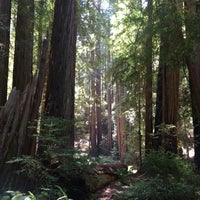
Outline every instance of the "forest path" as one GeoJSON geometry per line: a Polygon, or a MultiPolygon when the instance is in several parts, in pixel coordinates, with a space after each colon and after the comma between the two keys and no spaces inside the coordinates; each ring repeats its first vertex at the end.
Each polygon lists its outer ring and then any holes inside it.
{"type": "Polygon", "coordinates": [[[142,181],[146,181],[144,177],[144,174],[142,169],[141,171],[140,171],[136,173],[123,178],[121,180],[117,180],[114,182],[108,185],[102,189],[97,191],[94,195],[90,200],[114,200],[114,197],[123,195],[123,194],[128,187],[135,182],[142,181]]]}
{"type": "Polygon", "coordinates": [[[98,191],[97,192],[92,198],[91,200],[113,200],[114,196],[116,196],[123,193],[124,191],[128,186],[122,185],[120,181],[115,181],[115,182],[98,191]]]}

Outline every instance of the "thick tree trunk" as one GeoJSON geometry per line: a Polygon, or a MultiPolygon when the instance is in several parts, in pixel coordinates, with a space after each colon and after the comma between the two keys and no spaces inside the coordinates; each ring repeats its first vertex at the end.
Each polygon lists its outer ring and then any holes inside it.
{"type": "Polygon", "coordinates": [[[187,36],[186,41],[187,47],[188,52],[186,56],[187,58],[187,62],[189,73],[190,93],[191,91],[192,107],[193,123],[194,129],[194,145],[195,155],[194,160],[197,168],[200,169],[200,40],[198,36],[197,38],[197,33],[199,33],[200,27],[199,20],[200,12],[200,8],[195,0],[185,1],[186,25],[186,32],[187,36]]]}
{"type": "Polygon", "coordinates": [[[9,53],[10,35],[10,29],[11,11],[11,0],[0,0],[0,22],[1,20],[0,27],[0,106],[2,106],[6,103],[7,97],[7,89],[8,75],[8,71],[9,53]]]}
{"type": "Polygon", "coordinates": [[[4,188],[8,189],[9,186],[17,187],[21,189],[22,185],[20,185],[20,176],[15,175],[14,173],[16,169],[17,165],[6,164],[6,161],[10,160],[14,157],[19,157],[25,154],[23,151],[26,146],[26,139],[28,136],[28,131],[27,127],[29,120],[29,115],[31,112],[31,104],[34,97],[36,82],[35,78],[34,81],[27,85],[27,86],[23,93],[22,93],[14,88],[11,93],[7,102],[0,112],[0,124],[1,128],[0,139],[0,181],[0,188],[4,188]],[[3,180],[8,180],[7,181],[1,181],[3,180]]]}
{"type": "Polygon", "coordinates": [[[155,124],[156,139],[155,140],[155,148],[162,146],[167,150],[177,154],[177,132],[176,128],[178,120],[178,108],[179,86],[179,70],[182,59],[183,38],[182,33],[181,27],[181,23],[178,18],[178,14],[177,10],[179,9],[175,3],[168,2],[163,9],[167,10],[169,15],[173,17],[170,21],[166,20],[163,13],[160,13],[159,18],[160,16],[162,26],[161,33],[161,40],[159,64],[157,98],[155,124]],[[166,32],[166,28],[170,28],[171,32],[166,32]]]}
{"type": "Polygon", "coordinates": [[[55,5],[54,16],[53,29],[51,43],[51,51],[49,73],[46,101],[46,110],[49,116],[51,116],[67,120],[68,122],[64,128],[63,136],[67,137],[64,148],[74,148],[74,98],[75,76],[75,69],[76,47],[76,0],[70,0],[66,1],[60,0],[56,0],[55,5]]]}
{"type": "Polygon", "coordinates": [[[194,156],[195,163],[198,169],[200,169],[200,102],[200,81],[200,44],[196,46],[196,56],[195,60],[190,60],[192,61],[188,63],[189,74],[190,90],[191,91],[192,107],[193,122],[194,130],[194,140],[195,158],[194,156]]]}
{"type": "Polygon", "coordinates": [[[18,1],[17,24],[16,29],[15,50],[14,60],[13,81],[13,87],[16,87],[17,90],[23,91],[26,87],[27,85],[30,81],[32,77],[33,45],[33,41],[34,19],[34,0],[19,0],[21,1],[18,1]]]}
{"type": "Polygon", "coordinates": [[[43,51],[42,51],[40,67],[38,73],[28,85],[27,85],[26,89],[22,92],[13,88],[10,95],[8,100],[5,105],[0,112],[0,187],[3,191],[4,188],[7,189],[11,186],[15,189],[29,189],[35,186],[27,179],[29,178],[22,175],[16,175],[14,171],[18,169],[19,165],[6,164],[6,161],[8,161],[14,157],[19,157],[23,155],[35,155],[36,147],[35,139],[31,136],[35,133],[35,129],[33,130],[28,127],[30,125],[29,123],[35,124],[35,120],[38,116],[39,108],[41,102],[44,85],[44,79],[46,71],[46,62],[47,46],[48,42],[45,39],[44,44],[43,51]]]}
{"type": "MultiPolygon", "coordinates": [[[[48,70],[47,62],[48,50],[49,44],[48,37],[47,35],[45,39],[43,39],[42,48],[40,56],[39,69],[36,74],[37,78],[37,83],[35,91],[33,103],[31,108],[31,112],[29,118],[33,126],[37,127],[40,113],[40,106],[42,105],[42,101],[44,100],[43,96],[45,92],[46,78],[48,70]],[[36,120],[37,118],[37,122],[36,120]]],[[[25,153],[29,155],[35,156],[35,155],[37,152],[37,139],[36,137],[32,138],[28,137],[26,139],[26,145],[23,151],[25,153]]],[[[34,130],[29,129],[29,135],[31,135],[35,134],[35,130],[33,129],[34,130]]]]}
{"type": "Polygon", "coordinates": [[[91,138],[91,152],[90,152],[92,156],[98,156],[98,155],[100,151],[100,146],[102,139],[102,125],[101,106],[101,71],[98,65],[100,64],[100,40],[98,37],[98,39],[95,50],[94,49],[91,53],[91,61],[93,69],[92,70],[91,85],[92,97],[92,101],[91,120],[91,134],[90,132],[91,138]]]}
{"type": "Polygon", "coordinates": [[[163,72],[158,74],[162,76],[157,78],[160,85],[158,85],[157,102],[157,109],[155,121],[156,133],[156,145],[157,147],[162,146],[167,150],[174,152],[172,153],[177,153],[177,141],[176,128],[178,120],[178,102],[179,80],[179,70],[178,68],[174,69],[170,66],[163,63],[160,63],[159,70],[163,72]],[[167,129],[167,132],[163,131],[167,129]],[[161,87],[161,91],[158,91],[160,89],[161,87]]]}

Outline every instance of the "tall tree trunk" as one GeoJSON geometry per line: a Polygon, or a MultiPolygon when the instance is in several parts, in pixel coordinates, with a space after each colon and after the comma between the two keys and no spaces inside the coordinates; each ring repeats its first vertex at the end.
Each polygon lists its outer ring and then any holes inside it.
{"type": "Polygon", "coordinates": [[[118,154],[119,158],[122,163],[125,162],[126,149],[126,142],[125,125],[125,118],[122,112],[122,104],[121,99],[124,93],[124,92],[117,82],[116,87],[116,96],[115,100],[116,108],[116,122],[117,140],[118,154]]]}
{"type": "Polygon", "coordinates": [[[193,124],[194,128],[194,147],[195,153],[194,160],[197,168],[200,169],[200,39],[197,35],[199,34],[200,28],[199,20],[200,14],[200,7],[198,3],[194,0],[190,0],[185,2],[186,24],[186,33],[187,39],[186,37],[187,51],[187,62],[189,73],[190,93],[191,91],[192,107],[193,124]]]}
{"type": "MultiPolygon", "coordinates": [[[[101,109],[101,68],[100,70],[101,64],[101,40],[99,36],[97,36],[96,51],[96,61],[98,66],[96,70],[96,110],[97,118],[96,116],[97,122],[97,143],[98,149],[100,149],[100,145],[102,140],[102,125],[101,120],[102,122],[101,109]]],[[[97,3],[97,10],[100,14],[101,12],[101,5],[102,1],[100,0],[98,0],[97,3]]],[[[98,22],[97,23],[97,28],[100,28],[98,22]]]]}
{"type": "Polygon", "coordinates": [[[0,182],[0,191],[6,189],[10,187],[17,190],[22,189],[26,189],[30,190],[34,188],[34,184],[29,179],[26,174],[20,175],[15,174],[15,170],[19,169],[19,164],[14,165],[5,163],[14,157],[19,157],[23,155],[34,155],[36,150],[35,145],[35,141],[33,137],[29,137],[36,132],[30,130],[28,127],[29,123],[34,123],[38,116],[39,107],[41,102],[42,95],[44,84],[44,79],[45,75],[46,67],[45,63],[46,59],[47,46],[48,42],[44,41],[43,53],[41,57],[41,64],[37,75],[28,84],[24,92],[21,92],[15,88],[12,90],[7,102],[0,112],[0,176],[0,180],[5,180],[0,182]]]}
{"type": "Polygon", "coordinates": [[[66,1],[60,0],[56,0],[55,5],[53,27],[51,43],[51,51],[50,60],[49,75],[47,91],[46,104],[46,109],[49,116],[51,116],[67,120],[69,123],[66,124],[65,130],[63,134],[67,137],[64,147],[69,148],[74,147],[74,98],[75,76],[75,69],[76,47],[76,36],[77,32],[76,27],[76,0],[70,0],[66,1]]]}
{"type": "Polygon", "coordinates": [[[34,0],[21,0],[19,1],[18,1],[17,22],[16,30],[15,49],[14,61],[13,78],[13,87],[15,87],[20,90],[23,91],[30,80],[31,80],[32,76],[32,72],[33,50],[33,41],[34,19],[34,0]]]}
{"type": "Polygon", "coordinates": [[[156,138],[156,147],[163,146],[167,150],[177,154],[177,132],[176,128],[178,120],[178,108],[179,86],[179,70],[181,62],[182,56],[183,40],[181,27],[181,23],[178,18],[178,14],[177,9],[179,9],[176,4],[170,1],[164,5],[163,9],[168,12],[168,14],[171,18],[170,22],[161,12],[159,16],[162,27],[160,37],[160,55],[159,64],[158,81],[157,96],[156,113],[155,122],[156,138]],[[166,28],[170,28],[170,32],[166,32],[166,28]]]}
{"type": "MultiPolygon", "coordinates": [[[[42,48],[43,32],[43,15],[40,14],[38,17],[38,31],[37,44],[38,48],[37,51],[37,64],[39,67],[40,61],[42,48]]],[[[44,5],[44,0],[40,0],[38,3],[40,5],[37,5],[41,8],[38,8],[42,10],[38,13],[42,13],[44,5]]]]}
{"type": "Polygon", "coordinates": [[[6,103],[7,97],[7,91],[8,73],[9,53],[10,35],[10,30],[11,10],[11,0],[0,0],[0,43],[0,106],[2,106],[6,103]]]}
{"type": "Polygon", "coordinates": [[[153,77],[152,70],[152,27],[153,23],[152,22],[152,8],[153,10],[152,0],[148,0],[147,10],[148,12],[147,16],[148,15],[147,33],[145,45],[145,55],[146,61],[145,59],[146,69],[146,82],[145,101],[145,149],[147,153],[151,147],[151,136],[153,132],[153,126],[152,107],[152,75],[153,77]]]}

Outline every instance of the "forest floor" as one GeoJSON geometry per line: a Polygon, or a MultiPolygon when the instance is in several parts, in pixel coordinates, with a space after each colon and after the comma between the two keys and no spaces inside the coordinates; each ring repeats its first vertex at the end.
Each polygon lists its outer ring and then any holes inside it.
{"type": "MultiPolygon", "coordinates": [[[[141,172],[137,172],[137,170],[133,170],[132,176],[130,173],[128,179],[124,181],[125,180],[119,180],[121,179],[116,180],[108,185],[101,189],[100,189],[93,194],[90,200],[113,200],[114,198],[114,197],[123,195],[124,191],[128,188],[128,186],[130,183],[131,180],[131,183],[136,181],[140,181],[140,180],[143,175],[141,172]],[[129,183],[127,183],[128,181],[129,183]]],[[[79,140],[75,142],[75,147],[79,149],[83,152],[89,153],[89,144],[88,139],[79,139],[79,140]]],[[[106,156],[102,156],[103,159],[106,159],[106,156]]],[[[107,159],[109,160],[109,156],[107,159]]]]}
{"type": "Polygon", "coordinates": [[[113,200],[114,196],[115,196],[123,194],[124,190],[128,187],[125,185],[123,185],[119,182],[121,181],[115,181],[115,182],[98,191],[97,192],[92,198],[91,200],[113,200]]]}
{"type": "Polygon", "coordinates": [[[125,191],[129,186],[131,183],[141,181],[145,181],[144,179],[144,175],[142,171],[138,171],[140,172],[135,173],[131,175],[130,175],[124,179],[120,180],[116,180],[116,181],[108,185],[102,189],[98,190],[91,199],[92,200],[114,200],[114,197],[118,196],[122,196],[125,191]]]}

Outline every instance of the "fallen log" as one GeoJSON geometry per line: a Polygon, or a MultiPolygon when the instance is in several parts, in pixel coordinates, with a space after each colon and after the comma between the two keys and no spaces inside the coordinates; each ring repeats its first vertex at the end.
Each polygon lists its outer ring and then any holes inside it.
{"type": "Polygon", "coordinates": [[[92,193],[98,190],[103,188],[108,185],[120,178],[119,173],[120,175],[120,171],[124,172],[128,170],[127,166],[123,164],[119,163],[112,164],[108,163],[110,164],[98,164],[88,171],[82,171],[76,170],[76,169],[70,172],[62,170],[62,166],[52,170],[52,172],[58,179],[58,183],[62,183],[62,186],[67,189],[69,187],[73,189],[79,187],[81,182],[81,189],[86,188],[84,189],[88,192],[92,192],[92,193]]]}

